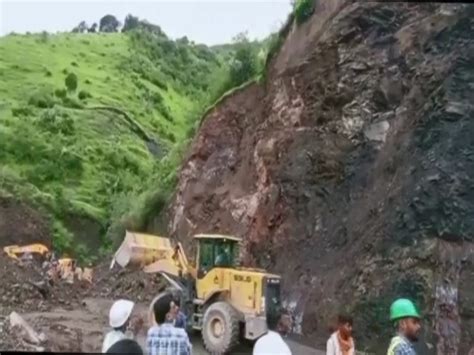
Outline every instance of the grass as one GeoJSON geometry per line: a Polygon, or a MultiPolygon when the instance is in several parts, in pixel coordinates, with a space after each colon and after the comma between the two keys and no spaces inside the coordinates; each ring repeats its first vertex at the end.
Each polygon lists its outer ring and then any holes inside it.
{"type": "Polygon", "coordinates": [[[314,1],[316,0],[296,0],[294,4],[294,14],[296,22],[299,25],[303,23],[313,14],[314,10],[314,1]]]}
{"type": "Polygon", "coordinates": [[[179,159],[174,156],[185,144],[189,129],[199,117],[193,117],[193,113],[203,109],[206,105],[217,72],[225,70],[225,64],[217,54],[206,47],[173,42],[164,36],[154,43],[153,50],[168,54],[157,57],[140,38],[131,38],[131,34],[113,33],[98,33],[84,34],[68,33],[53,35],[44,33],[36,35],[11,35],[0,38],[0,184],[0,193],[12,195],[28,201],[52,217],[55,247],[65,250],[72,248],[81,241],[74,240],[74,231],[67,229],[66,216],[70,214],[89,217],[103,226],[103,235],[99,236],[107,244],[106,231],[128,216],[137,221],[137,227],[142,227],[150,216],[159,212],[163,200],[170,193],[179,159]],[[78,78],[76,90],[66,90],[65,79],[73,73],[78,78]],[[113,110],[91,108],[110,107],[123,111],[125,115],[113,110]],[[157,149],[150,149],[151,140],[157,144],[157,149]]]}

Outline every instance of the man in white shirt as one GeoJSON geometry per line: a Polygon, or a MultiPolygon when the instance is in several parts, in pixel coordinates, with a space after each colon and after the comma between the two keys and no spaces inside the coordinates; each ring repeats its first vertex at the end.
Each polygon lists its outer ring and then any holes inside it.
{"type": "Polygon", "coordinates": [[[330,337],[327,342],[326,351],[326,355],[355,355],[355,350],[354,341],[352,335],[353,320],[351,316],[343,314],[338,315],[338,325],[337,329],[330,337]]]}
{"type": "Polygon", "coordinates": [[[109,324],[112,330],[106,334],[103,344],[102,349],[102,353],[106,353],[109,348],[117,342],[123,339],[127,338],[125,333],[128,325],[130,321],[130,317],[132,313],[135,304],[131,301],[122,299],[115,302],[112,306],[109,313],[109,324]]]}
{"type": "Polygon", "coordinates": [[[258,339],[254,346],[253,351],[253,355],[291,355],[291,351],[286,343],[278,331],[279,326],[281,319],[281,313],[276,313],[267,317],[267,325],[268,329],[267,333],[258,339]]]}

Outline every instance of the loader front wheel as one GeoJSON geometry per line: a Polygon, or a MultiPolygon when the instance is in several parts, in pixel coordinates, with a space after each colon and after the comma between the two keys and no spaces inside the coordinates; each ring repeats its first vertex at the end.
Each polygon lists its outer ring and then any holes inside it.
{"type": "Polygon", "coordinates": [[[224,354],[228,353],[238,344],[239,336],[239,320],[236,310],[229,304],[225,302],[217,302],[210,305],[204,313],[202,331],[202,336],[205,347],[212,354],[224,354]]]}

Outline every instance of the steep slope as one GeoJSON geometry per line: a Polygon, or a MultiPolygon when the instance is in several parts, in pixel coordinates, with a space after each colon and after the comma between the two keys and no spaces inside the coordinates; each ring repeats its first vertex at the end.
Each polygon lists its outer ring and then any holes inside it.
{"type": "MultiPolygon", "coordinates": [[[[54,247],[84,255],[96,252],[110,241],[104,239],[107,230],[125,214],[131,213],[135,229],[140,227],[146,218],[144,209],[155,208],[163,201],[163,190],[169,188],[175,166],[175,157],[165,157],[183,142],[196,117],[195,112],[205,107],[208,93],[216,75],[226,68],[218,56],[206,46],[171,40],[155,26],[150,30],[139,30],[126,33],[68,33],[53,35],[46,33],[30,35],[11,35],[0,38],[0,159],[0,202],[9,207],[0,216],[0,225],[7,223],[8,216],[24,214],[15,200],[23,200],[33,208],[42,211],[42,224],[49,225],[54,234],[54,247]],[[65,81],[69,76],[77,78],[77,88],[72,84],[68,92],[65,81]]],[[[13,232],[21,229],[21,223],[11,224],[9,241],[26,239],[13,232]]],[[[0,246],[7,242],[0,239],[0,246]]]]}
{"type": "Polygon", "coordinates": [[[249,262],[283,274],[285,300],[294,313],[298,330],[314,338],[325,333],[327,324],[338,311],[347,310],[355,314],[358,346],[382,353],[393,330],[387,319],[390,302],[397,296],[411,297],[420,305],[426,318],[425,335],[438,354],[465,354],[474,343],[474,328],[472,288],[474,281],[473,253],[474,213],[473,109],[474,49],[474,7],[470,5],[329,1],[317,1],[314,15],[301,26],[292,25],[280,51],[270,63],[265,86],[254,83],[226,98],[206,116],[183,165],[171,213],[170,233],[184,242],[196,232],[234,233],[245,238],[243,257],[249,262]]]}

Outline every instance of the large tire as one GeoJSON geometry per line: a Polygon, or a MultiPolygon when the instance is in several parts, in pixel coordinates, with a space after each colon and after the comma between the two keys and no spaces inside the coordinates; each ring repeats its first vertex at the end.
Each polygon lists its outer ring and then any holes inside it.
{"type": "Polygon", "coordinates": [[[228,353],[238,344],[239,338],[239,320],[237,312],[232,306],[225,302],[217,302],[210,305],[206,310],[203,317],[202,336],[205,347],[211,354],[224,354],[228,353]]]}

